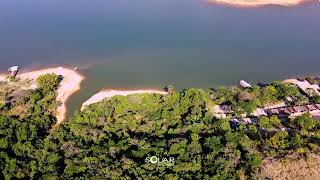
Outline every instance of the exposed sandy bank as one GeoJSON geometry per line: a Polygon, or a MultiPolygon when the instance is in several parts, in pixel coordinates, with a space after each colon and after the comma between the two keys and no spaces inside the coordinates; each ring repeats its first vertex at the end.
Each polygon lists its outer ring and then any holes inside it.
{"type": "MultiPolygon", "coordinates": [[[[56,68],[49,68],[41,70],[33,71],[20,74],[20,73],[16,76],[22,80],[27,79],[31,80],[31,84],[30,88],[35,90],[36,86],[36,80],[39,76],[47,74],[52,73],[63,76],[63,78],[57,91],[57,98],[56,98],[58,102],[61,102],[57,109],[57,116],[56,114],[57,120],[57,125],[61,124],[64,121],[66,113],[67,108],[66,107],[66,103],[69,97],[77,91],[80,90],[80,85],[81,83],[84,79],[84,77],[80,74],[71,69],[60,67],[56,68]]],[[[0,81],[4,81],[8,75],[0,75],[0,81]]]]}
{"type": "Polygon", "coordinates": [[[307,2],[311,2],[311,0],[206,0],[207,2],[212,3],[224,4],[232,6],[245,7],[256,7],[270,5],[289,6],[294,6],[307,2]]]}
{"type": "Polygon", "coordinates": [[[110,98],[117,95],[125,96],[133,94],[142,94],[146,93],[155,94],[167,94],[166,92],[157,90],[133,90],[129,91],[113,90],[104,90],[92,96],[92,97],[82,104],[82,106],[81,110],[83,110],[85,107],[98,102],[102,101],[107,98],[110,98]]]}

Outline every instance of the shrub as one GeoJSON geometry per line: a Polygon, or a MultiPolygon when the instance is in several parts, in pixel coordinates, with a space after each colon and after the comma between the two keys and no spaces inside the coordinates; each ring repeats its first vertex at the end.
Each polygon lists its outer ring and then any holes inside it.
{"type": "Polygon", "coordinates": [[[48,74],[40,76],[37,80],[37,86],[38,88],[43,90],[45,93],[50,91],[55,90],[57,89],[59,84],[62,79],[62,77],[52,73],[50,74],[48,74]]]}
{"type": "Polygon", "coordinates": [[[10,82],[17,82],[17,81],[16,77],[12,76],[10,76],[7,78],[9,81],[10,82]]]}

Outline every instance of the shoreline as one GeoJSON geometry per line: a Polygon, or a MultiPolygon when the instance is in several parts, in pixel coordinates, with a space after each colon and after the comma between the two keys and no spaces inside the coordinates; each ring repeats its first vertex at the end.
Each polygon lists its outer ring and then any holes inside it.
{"type": "MultiPolygon", "coordinates": [[[[70,68],[58,67],[50,67],[52,68],[48,68],[30,71],[19,73],[16,77],[21,79],[22,80],[28,79],[31,80],[31,84],[29,88],[30,89],[35,89],[36,87],[36,80],[39,76],[47,74],[52,73],[63,76],[63,80],[60,83],[60,85],[57,91],[57,95],[56,100],[62,104],[58,104],[56,115],[57,121],[55,125],[53,126],[55,127],[59,125],[65,120],[66,116],[67,109],[66,104],[69,98],[76,92],[80,90],[80,88],[81,82],[86,78],[78,72],[75,71],[70,68]]],[[[1,75],[0,73],[0,81],[6,81],[6,77],[10,76],[8,75],[10,74],[6,75],[2,73],[1,75]]]]}
{"type": "Polygon", "coordinates": [[[305,3],[312,2],[312,0],[206,0],[206,2],[210,4],[210,3],[221,4],[226,6],[244,8],[254,8],[266,6],[274,6],[291,7],[300,5],[305,3]]]}
{"type": "Polygon", "coordinates": [[[147,89],[143,90],[114,90],[110,89],[112,90],[103,90],[97,93],[92,96],[86,101],[82,104],[81,109],[81,111],[85,109],[84,108],[96,103],[100,102],[108,98],[110,98],[116,96],[126,96],[134,94],[146,94],[144,93],[151,94],[160,94],[164,95],[168,93],[164,91],[147,89]]]}

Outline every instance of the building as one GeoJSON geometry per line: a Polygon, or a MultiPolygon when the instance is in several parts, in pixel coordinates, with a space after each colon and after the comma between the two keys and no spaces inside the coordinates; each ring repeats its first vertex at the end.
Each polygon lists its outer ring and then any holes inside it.
{"type": "Polygon", "coordinates": [[[215,106],[214,106],[212,110],[213,110],[213,115],[214,113],[215,117],[220,118],[225,118],[229,115],[233,113],[233,111],[231,107],[232,106],[224,105],[217,105],[215,106]]]}
{"type": "Polygon", "coordinates": [[[11,72],[11,77],[16,77],[17,73],[18,73],[19,67],[17,66],[13,66],[11,67],[7,70],[11,72]]]}
{"type": "Polygon", "coordinates": [[[266,112],[268,116],[277,115],[275,116],[285,117],[283,116],[292,117],[296,117],[306,113],[315,114],[320,114],[320,104],[312,104],[308,105],[301,106],[287,107],[283,107],[271,109],[267,109],[266,112]]]}
{"type": "Polygon", "coordinates": [[[315,84],[311,84],[306,80],[292,79],[288,79],[282,82],[284,82],[284,83],[296,85],[299,89],[307,95],[309,96],[320,95],[319,89],[320,89],[319,85],[315,84]]]}

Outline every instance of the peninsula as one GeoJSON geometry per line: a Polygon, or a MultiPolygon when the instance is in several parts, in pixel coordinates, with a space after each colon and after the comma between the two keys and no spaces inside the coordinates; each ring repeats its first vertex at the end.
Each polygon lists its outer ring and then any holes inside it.
{"type": "MultiPolygon", "coordinates": [[[[36,89],[37,87],[36,79],[41,76],[43,75],[50,74],[54,74],[58,75],[62,77],[62,79],[59,86],[57,90],[57,95],[56,100],[59,104],[57,108],[56,115],[57,121],[56,125],[60,124],[64,121],[67,109],[66,107],[66,103],[69,97],[79,90],[80,90],[80,86],[81,82],[85,79],[81,74],[71,69],[62,67],[58,67],[54,68],[50,68],[26,72],[19,74],[18,74],[16,78],[20,81],[24,81],[25,80],[29,81],[29,86],[24,88],[27,89],[36,89]]],[[[6,75],[2,74],[1,76],[0,74],[0,81],[8,81],[7,79],[8,75],[6,75]]]]}
{"type": "Polygon", "coordinates": [[[310,0],[207,0],[207,2],[212,3],[224,4],[227,5],[241,7],[257,7],[269,5],[287,6],[295,6],[306,2],[310,2],[310,0]]]}

